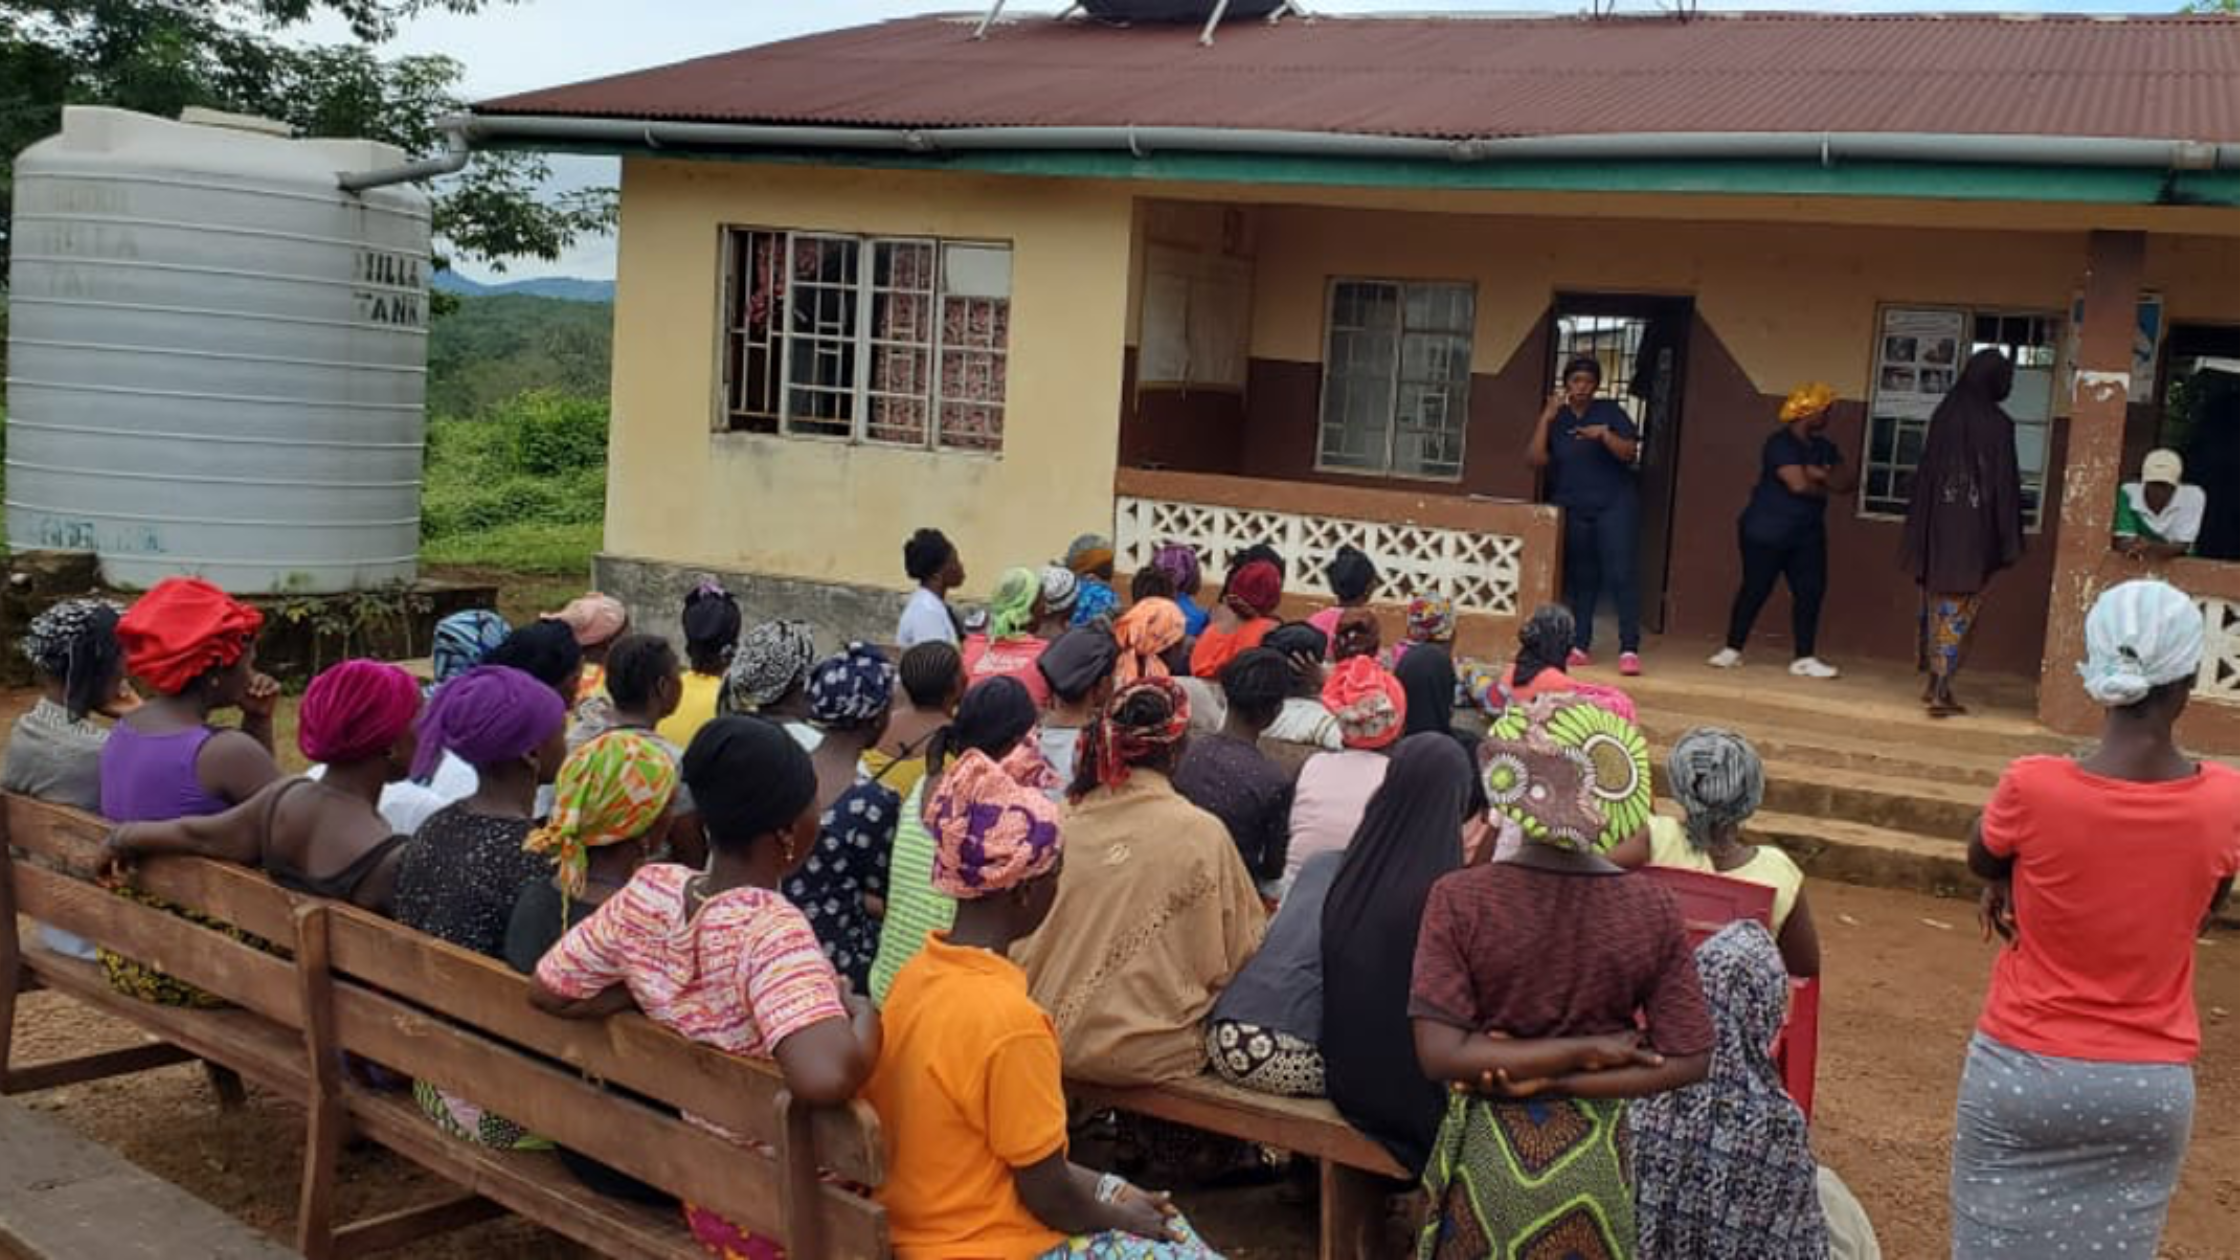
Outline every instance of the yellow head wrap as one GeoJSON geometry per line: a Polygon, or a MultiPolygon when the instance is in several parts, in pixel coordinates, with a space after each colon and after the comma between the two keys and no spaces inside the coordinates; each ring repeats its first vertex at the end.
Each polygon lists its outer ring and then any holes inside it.
{"type": "Polygon", "coordinates": [[[1789,394],[1779,413],[1780,423],[1788,424],[1826,412],[1838,398],[1835,389],[1823,383],[1812,382],[1797,388],[1789,394]]]}

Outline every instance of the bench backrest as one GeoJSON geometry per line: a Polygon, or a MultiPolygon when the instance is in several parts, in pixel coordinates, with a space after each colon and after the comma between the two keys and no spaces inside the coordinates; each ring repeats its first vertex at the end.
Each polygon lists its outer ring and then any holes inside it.
{"type": "Polygon", "coordinates": [[[529,1005],[529,981],[508,967],[343,904],[288,893],[254,870],[190,857],[151,860],[138,870],[134,887],[186,909],[198,911],[292,951],[287,960],[171,914],[120,898],[90,882],[108,826],[90,815],[10,795],[6,800],[7,840],[38,861],[11,862],[19,910],[153,966],[304,1035],[322,1090],[358,1091],[331,1069],[342,1049],[449,1090],[558,1143],[789,1245],[796,1256],[885,1256],[885,1214],[867,1199],[818,1180],[819,1167],[867,1187],[883,1180],[883,1149],[875,1115],[860,1101],[844,1108],[811,1108],[794,1102],[775,1068],[687,1040],[634,1013],[593,1021],[560,1020],[529,1005]],[[742,1147],[675,1114],[694,1113],[774,1152],[742,1147]],[[609,1082],[643,1098],[606,1090],[609,1082]]]}

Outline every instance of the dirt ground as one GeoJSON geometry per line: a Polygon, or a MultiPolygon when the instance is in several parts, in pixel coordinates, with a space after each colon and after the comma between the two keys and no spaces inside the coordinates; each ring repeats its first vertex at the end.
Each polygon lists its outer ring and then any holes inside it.
{"type": "MultiPolygon", "coordinates": [[[[1984,989],[1993,948],[1978,941],[1968,904],[1878,890],[1819,884],[1812,891],[1827,958],[1815,1144],[1821,1159],[1846,1179],[1870,1211],[1888,1257],[1906,1260],[1944,1255],[1947,1146],[1963,1049],[1984,989]]],[[[198,1069],[183,1066],[36,1095],[26,1100],[191,1192],[285,1239],[292,1219],[302,1122],[298,1108],[258,1091],[240,1113],[221,1114],[198,1069]]],[[[2240,935],[2224,933],[2201,943],[2198,994],[2205,1027],[2194,1143],[2164,1245],[2168,1260],[2210,1260],[2235,1254],[2231,1230],[2240,1206],[2240,1047],[2240,935]]],[[[1208,1238],[1236,1260],[1289,1260],[1313,1256],[1313,1209],[1284,1202],[1274,1188],[1261,1187],[1178,1196],[1208,1238]]],[[[19,1064],[134,1041],[133,1029],[53,994],[28,997],[14,1058],[19,1064]]],[[[349,1154],[342,1167],[343,1202],[351,1215],[396,1208],[438,1196],[437,1182],[383,1151],[349,1154]]],[[[517,1221],[505,1220],[392,1254],[433,1260],[487,1260],[575,1255],[573,1246],[517,1221]]]]}

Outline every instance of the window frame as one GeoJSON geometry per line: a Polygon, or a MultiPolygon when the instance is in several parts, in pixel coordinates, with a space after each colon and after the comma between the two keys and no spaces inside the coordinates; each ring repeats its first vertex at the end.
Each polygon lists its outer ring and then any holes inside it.
{"type": "Polygon", "coordinates": [[[1315,471],[1322,474],[1452,484],[1460,484],[1466,474],[1469,411],[1474,363],[1478,286],[1474,280],[1351,275],[1333,275],[1326,278],[1322,328],[1321,379],[1315,416],[1315,471]],[[1367,468],[1329,463],[1325,453],[1326,412],[1333,375],[1332,337],[1336,331],[1336,299],[1340,285],[1385,285],[1397,289],[1400,321],[1395,331],[1387,416],[1383,426],[1384,448],[1381,468],[1367,468]],[[1453,473],[1405,471],[1393,467],[1400,426],[1400,396],[1409,382],[1403,373],[1409,329],[1405,320],[1409,288],[1460,289],[1469,298],[1469,325],[1461,329],[1421,330],[1420,335],[1461,337],[1466,357],[1460,391],[1461,423],[1456,435],[1459,448],[1453,473]]]}
{"type": "MultiPolygon", "coordinates": [[[[2047,496],[2053,474],[2055,425],[2064,417],[2060,410],[2062,384],[2066,377],[2068,314],[2056,309],[2032,309],[2024,305],[1889,301],[1877,303],[1867,353],[1865,413],[1858,459],[1859,483],[1853,497],[1854,519],[1880,523],[1903,523],[1907,511],[1888,511],[1869,506],[1869,489],[1873,482],[1876,396],[1881,387],[1882,349],[1887,315],[1892,311],[1932,311],[1958,314],[1963,322],[1963,337],[1953,369],[1955,381],[1978,349],[1995,343],[1979,342],[1976,333],[1982,319],[2044,321],[2054,361],[2047,370],[2053,379],[2044,421],[2016,421],[2017,434],[2027,426],[2043,431],[2042,465],[2036,470],[2038,500],[2035,512],[2025,512],[2025,534],[2042,534],[2048,509],[2047,496]]],[[[2021,468],[2018,447],[2017,465],[2025,484],[2032,477],[2031,469],[2021,468]]],[[[1893,456],[1899,438],[1893,433],[1893,456]]],[[[1924,420],[1922,432],[1925,443],[1927,427],[1924,420]]]]}
{"type": "MultiPolygon", "coordinates": [[[[1016,265],[1015,243],[993,238],[861,233],[728,222],[719,226],[719,267],[715,396],[711,430],[714,435],[755,436],[963,456],[1002,457],[1003,446],[950,445],[943,440],[942,407],[946,401],[990,408],[1008,421],[1010,406],[1008,374],[1010,321],[1016,277],[1007,275],[1001,348],[946,340],[948,250],[955,248],[998,251],[1005,255],[1007,271],[1016,265]],[[792,303],[800,282],[791,272],[796,244],[805,240],[850,245],[854,250],[854,273],[845,284],[817,285],[816,290],[846,292],[855,303],[844,342],[851,357],[846,388],[798,385],[792,378],[796,346],[837,340],[821,333],[794,330],[792,303]],[[775,413],[743,410],[734,406],[735,394],[743,390],[751,353],[749,316],[754,282],[751,248],[757,236],[771,237],[779,266],[788,269],[783,320],[778,324],[767,370],[774,375],[775,413]],[[952,349],[1002,361],[1006,369],[1002,397],[990,403],[952,397],[944,392],[944,353],[952,349]],[[927,305],[926,340],[916,344],[877,335],[877,299],[898,294],[923,297],[927,305]],[[924,439],[910,443],[871,435],[874,400],[916,401],[922,408],[924,439]],[[923,353],[924,366],[920,390],[907,394],[877,387],[873,360],[881,349],[923,353]],[[793,405],[796,388],[848,399],[847,433],[802,431],[797,424],[837,423],[795,416],[793,405]],[[926,249],[931,275],[923,293],[879,281],[879,261],[883,250],[926,249]],[[749,419],[775,427],[749,427],[749,419]]],[[[959,295],[959,301],[990,302],[988,295],[959,295]]]]}

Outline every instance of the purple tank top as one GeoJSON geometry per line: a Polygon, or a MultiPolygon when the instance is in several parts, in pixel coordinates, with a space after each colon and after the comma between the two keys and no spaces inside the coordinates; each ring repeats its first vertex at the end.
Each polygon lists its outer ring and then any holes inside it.
{"type": "Polygon", "coordinates": [[[199,781],[197,766],[200,751],[215,732],[206,726],[153,736],[136,730],[124,721],[114,726],[100,756],[102,814],[113,823],[154,822],[222,813],[230,804],[208,792],[199,781]]]}

